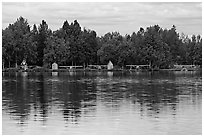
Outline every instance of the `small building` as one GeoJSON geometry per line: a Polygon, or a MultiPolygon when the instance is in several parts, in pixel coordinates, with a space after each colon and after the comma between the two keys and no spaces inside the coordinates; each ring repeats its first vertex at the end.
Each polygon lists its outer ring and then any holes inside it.
{"type": "Polygon", "coordinates": [[[52,70],[57,70],[58,68],[58,64],[57,63],[53,63],[52,66],[52,70]]]}
{"type": "Polygon", "coordinates": [[[27,70],[28,68],[27,64],[25,59],[24,59],[21,64],[21,68],[24,70],[27,70]]]}
{"type": "Polygon", "coordinates": [[[113,64],[110,60],[108,64],[107,63],[107,68],[108,70],[112,70],[113,68],[113,64]]]}

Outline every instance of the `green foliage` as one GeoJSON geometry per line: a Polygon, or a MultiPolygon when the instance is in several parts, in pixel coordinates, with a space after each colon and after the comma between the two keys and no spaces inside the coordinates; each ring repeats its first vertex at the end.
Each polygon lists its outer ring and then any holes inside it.
{"type": "Polygon", "coordinates": [[[161,29],[158,25],[154,25],[156,26],[148,27],[147,30],[144,35],[144,42],[145,48],[144,46],[141,50],[143,54],[143,57],[145,64],[150,64],[152,68],[165,68],[169,66],[171,62],[170,61],[170,50],[169,45],[162,41],[161,34],[161,29]]]}
{"type": "Polygon", "coordinates": [[[119,46],[123,40],[122,36],[117,32],[112,32],[114,33],[108,33],[104,35],[105,36],[101,38],[101,43],[102,45],[100,49],[98,50],[97,55],[99,56],[100,60],[101,63],[103,64],[107,64],[110,59],[113,63],[113,64],[117,64],[118,62],[118,50],[119,46]]]}
{"type": "Polygon", "coordinates": [[[81,40],[82,42],[81,43],[83,47],[82,46],[81,60],[82,62],[81,63],[85,62],[83,63],[88,64],[95,64],[97,61],[97,49],[98,45],[96,37],[96,32],[94,31],[84,29],[83,33],[82,31],[81,40]]]}
{"type": "Polygon", "coordinates": [[[42,22],[39,27],[38,29],[39,33],[38,31],[37,44],[37,65],[42,66],[43,66],[44,52],[45,47],[46,49],[46,42],[48,38],[52,35],[52,32],[48,27],[47,23],[43,20],[42,21],[42,22]]]}
{"type": "Polygon", "coordinates": [[[141,64],[145,65],[150,64],[152,68],[169,68],[174,64],[189,64],[202,65],[202,39],[200,35],[196,36],[194,35],[190,38],[189,38],[183,34],[179,35],[176,31],[176,27],[173,25],[171,29],[163,29],[158,25],[147,27],[146,29],[140,28],[138,32],[134,32],[130,35],[121,36],[119,32],[110,32],[105,34],[104,36],[98,37],[95,31],[84,29],[82,30],[80,25],[77,20],[69,24],[67,20],[65,20],[61,28],[53,32],[49,28],[46,22],[44,19],[38,27],[34,24],[31,31],[26,19],[20,16],[14,24],[9,24],[9,26],[2,31],[2,58],[5,67],[14,67],[16,63],[20,64],[24,58],[29,65],[45,66],[49,67],[55,62],[61,65],[107,64],[111,60],[115,66],[124,66],[130,64],[141,64]]]}
{"type": "MultiPolygon", "coordinates": [[[[24,58],[29,60],[31,56],[30,55],[34,52],[35,52],[32,48],[32,43],[30,35],[30,27],[27,22],[27,20],[20,16],[14,24],[10,24],[4,31],[3,29],[2,40],[3,38],[2,47],[4,48],[3,52],[3,58],[7,67],[11,67],[11,63],[12,64],[20,64],[24,58]]],[[[12,65],[13,66],[15,65],[12,65]]]]}
{"type": "Polygon", "coordinates": [[[46,42],[45,41],[46,46],[44,50],[44,56],[43,61],[45,66],[50,67],[51,67],[51,64],[55,62],[56,63],[60,65],[65,65],[67,61],[67,58],[69,58],[69,46],[66,44],[64,39],[61,39],[57,37],[51,36],[52,37],[48,38],[46,42]]]}

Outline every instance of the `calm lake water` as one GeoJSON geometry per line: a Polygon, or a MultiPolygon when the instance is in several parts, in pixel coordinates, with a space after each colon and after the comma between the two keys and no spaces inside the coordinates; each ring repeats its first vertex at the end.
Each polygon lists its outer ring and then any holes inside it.
{"type": "Polygon", "coordinates": [[[23,72],[19,73],[3,73],[2,80],[2,133],[5,134],[118,134],[133,134],[137,135],[144,134],[202,134],[202,77],[201,72],[156,72],[152,73],[146,72],[85,72],[74,72],[32,73],[23,72]]]}

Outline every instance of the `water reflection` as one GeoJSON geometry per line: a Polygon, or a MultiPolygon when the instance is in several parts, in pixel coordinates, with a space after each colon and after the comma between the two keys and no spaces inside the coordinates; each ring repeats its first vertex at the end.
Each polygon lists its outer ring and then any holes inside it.
{"type": "MultiPolygon", "coordinates": [[[[92,130],[92,133],[106,133],[100,128],[104,123],[108,124],[106,132],[111,133],[119,134],[119,132],[113,132],[117,129],[124,133],[129,134],[131,131],[134,134],[148,134],[147,131],[151,134],[162,134],[158,131],[165,130],[161,133],[171,134],[172,132],[168,129],[162,129],[162,127],[168,126],[173,128],[176,127],[182,130],[177,131],[172,133],[187,134],[189,129],[189,128],[196,127],[195,134],[201,133],[201,120],[201,87],[202,79],[200,73],[177,73],[156,72],[152,73],[146,72],[133,73],[107,72],[89,72],[45,73],[23,73],[4,73],[2,83],[2,97],[3,103],[2,107],[3,111],[3,134],[9,134],[12,132],[7,132],[7,128],[15,134],[22,134],[18,131],[14,132],[13,127],[8,128],[9,123],[17,123],[18,125],[25,126],[33,125],[34,121],[38,126],[55,127],[53,130],[58,127],[65,127],[69,129],[65,134],[75,134],[73,126],[76,125],[79,133],[92,134],[87,131],[87,124],[92,124],[89,130],[92,130]],[[146,127],[145,129],[133,132],[130,127],[135,127],[139,128],[146,127]],[[162,130],[153,130],[156,125],[162,130]],[[61,117],[66,124],[64,126],[61,122],[61,117]],[[181,124],[188,125],[181,128],[181,124]],[[48,123],[55,121],[54,125],[48,123]],[[138,126],[136,122],[142,122],[138,126]],[[11,117],[7,120],[6,116],[11,117]],[[121,129],[130,129],[125,131],[121,129]],[[147,129],[146,125],[150,125],[147,129]]],[[[28,130],[24,129],[23,131],[29,134],[33,134],[32,128],[28,130]]],[[[33,130],[37,129],[36,128],[32,126],[33,130]]],[[[34,131],[37,132],[42,133],[41,131],[34,131]]]]}
{"type": "Polygon", "coordinates": [[[109,71],[108,70],[107,74],[110,78],[111,77],[113,76],[113,72],[109,71]]]}
{"type": "Polygon", "coordinates": [[[147,73],[147,75],[142,77],[136,77],[138,78],[133,77],[129,77],[124,79],[118,78],[117,77],[112,79],[97,79],[97,88],[100,92],[100,100],[108,107],[110,104],[110,107],[119,107],[120,109],[120,105],[122,105],[123,100],[127,100],[132,102],[132,104],[139,104],[141,113],[146,109],[148,110],[147,112],[150,116],[153,115],[157,115],[164,108],[168,105],[170,104],[170,105],[173,110],[172,114],[175,114],[175,109],[176,109],[175,105],[179,102],[177,96],[179,92],[176,88],[176,84],[170,81],[174,81],[176,79],[172,78],[167,80],[159,80],[150,74],[147,73]],[[150,80],[149,78],[150,75],[150,80]]]}
{"type": "Polygon", "coordinates": [[[29,117],[29,113],[30,109],[28,101],[30,100],[29,91],[27,91],[27,83],[26,78],[27,80],[25,73],[19,76],[17,73],[11,75],[9,74],[12,79],[7,79],[7,80],[4,86],[4,81],[2,86],[6,88],[6,91],[3,87],[3,93],[2,99],[6,101],[6,102],[3,103],[3,110],[6,110],[11,116],[11,118],[18,121],[17,124],[24,125],[22,124],[26,124],[29,117]],[[19,84],[18,77],[21,77],[22,81],[21,79],[22,83],[20,84],[19,84]],[[12,84],[12,86],[9,85],[12,84]]]}
{"type": "Polygon", "coordinates": [[[58,72],[52,72],[52,76],[58,76],[58,72]]]}

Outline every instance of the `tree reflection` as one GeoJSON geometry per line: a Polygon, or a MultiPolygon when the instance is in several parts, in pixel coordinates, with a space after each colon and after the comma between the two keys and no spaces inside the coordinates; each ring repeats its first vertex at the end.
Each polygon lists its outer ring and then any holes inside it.
{"type": "MultiPolygon", "coordinates": [[[[159,114],[161,110],[170,104],[177,104],[178,102],[177,96],[179,91],[171,87],[175,87],[176,85],[172,83],[173,84],[167,83],[161,83],[159,84],[155,82],[149,81],[150,85],[145,85],[141,84],[140,86],[141,86],[145,89],[141,90],[136,90],[139,88],[136,86],[134,87],[138,103],[143,103],[147,109],[148,110],[147,112],[151,115],[153,111],[156,116],[158,112],[159,114]]],[[[142,105],[141,107],[143,107],[142,105]]]]}
{"type": "Polygon", "coordinates": [[[43,121],[43,125],[46,121],[48,116],[48,104],[46,92],[44,88],[45,84],[44,86],[44,80],[45,80],[43,75],[39,75],[38,78],[39,82],[37,83],[36,83],[38,88],[36,90],[36,96],[37,98],[35,103],[38,104],[39,101],[39,108],[38,106],[40,113],[40,117],[42,118],[41,120],[43,121]]]}
{"type": "Polygon", "coordinates": [[[79,124],[82,119],[88,116],[95,117],[98,109],[100,113],[106,111],[116,114],[121,111],[131,108],[130,112],[137,112],[142,118],[149,117],[157,118],[164,114],[169,113],[173,116],[176,116],[179,102],[188,100],[195,104],[198,103],[201,98],[202,93],[201,88],[201,80],[200,75],[197,79],[194,75],[192,78],[185,73],[185,77],[180,76],[175,76],[174,74],[142,73],[114,73],[109,74],[104,72],[98,73],[88,72],[90,73],[76,73],[73,75],[62,73],[58,73],[58,75],[54,75],[47,73],[36,73],[32,74],[30,73],[26,74],[20,73],[8,74],[4,74],[2,85],[3,85],[2,100],[3,98],[3,110],[7,113],[21,125],[25,125],[33,114],[34,116],[34,121],[41,121],[45,124],[47,124],[48,116],[52,117],[56,114],[58,118],[63,116],[64,121],[69,124],[79,124]],[[185,98],[180,101],[180,95],[186,95],[192,98],[185,98]]]}
{"type": "Polygon", "coordinates": [[[66,90],[65,91],[63,90],[62,94],[66,94],[66,92],[70,93],[66,95],[63,97],[63,109],[62,109],[64,117],[66,121],[69,121],[69,117],[70,118],[72,123],[76,123],[76,125],[78,120],[79,120],[81,113],[81,101],[80,86],[79,86],[75,83],[68,83],[66,87],[66,90]]]}
{"type": "Polygon", "coordinates": [[[3,103],[4,101],[6,102],[2,104],[6,105],[4,107],[12,117],[10,117],[18,121],[17,123],[21,125],[24,125],[29,117],[30,113],[30,107],[29,103],[30,99],[29,93],[30,94],[29,90],[26,89],[28,83],[27,82],[27,75],[21,75],[18,73],[12,73],[10,74],[5,76],[6,79],[11,79],[13,80],[9,80],[7,83],[3,83],[3,90],[5,90],[5,92],[3,94],[3,103]]]}
{"type": "Polygon", "coordinates": [[[71,75],[69,74],[64,76],[63,74],[61,77],[60,73],[58,77],[49,77],[47,82],[46,83],[46,91],[51,91],[48,96],[49,99],[55,107],[56,106],[62,112],[64,119],[67,123],[77,124],[80,119],[81,115],[86,113],[90,111],[94,111],[93,109],[89,109],[92,107],[97,104],[93,102],[96,102],[96,97],[94,84],[92,79],[86,79],[86,76],[82,76],[80,72],[79,75],[71,75]]]}
{"type": "Polygon", "coordinates": [[[141,75],[139,74],[130,74],[130,76],[126,75],[125,77],[116,76],[111,78],[109,77],[105,79],[97,79],[97,90],[98,90],[103,93],[101,94],[100,92],[100,98],[106,107],[113,107],[118,109],[124,104],[122,103],[125,99],[126,102],[130,101],[135,105],[139,104],[140,108],[137,109],[139,110],[141,115],[143,115],[146,113],[150,116],[156,116],[167,108],[170,108],[172,111],[172,115],[175,115],[176,107],[176,103],[177,105],[179,101],[178,99],[178,95],[180,91],[176,88],[177,86],[175,80],[176,80],[174,75],[172,75],[166,74],[166,75],[155,73],[157,74],[147,73],[142,73],[141,75]]]}
{"type": "MultiPolygon", "coordinates": [[[[96,100],[96,94],[92,93],[95,91],[90,89],[90,88],[94,88],[92,84],[88,84],[88,81],[83,81],[83,79],[81,80],[70,83],[64,84],[62,91],[63,97],[60,99],[63,99],[63,112],[64,118],[66,121],[70,121],[73,123],[77,124],[80,117],[81,117],[82,113],[87,113],[87,110],[90,111],[91,111],[91,109],[89,109],[94,106],[93,102],[91,102],[92,104],[93,105],[89,106],[88,102],[92,101],[92,100],[96,100]],[[85,109],[89,107],[91,107],[88,109],[85,109]]],[[[92,110],[93,111],[93,108],[92,110]]]]}

